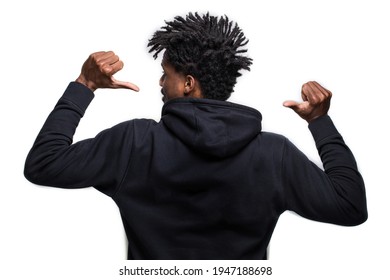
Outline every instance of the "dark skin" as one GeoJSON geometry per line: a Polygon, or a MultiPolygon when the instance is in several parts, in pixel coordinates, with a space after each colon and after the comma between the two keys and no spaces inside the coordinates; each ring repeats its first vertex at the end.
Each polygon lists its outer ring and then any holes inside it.
{"type": "Polygon", "coordinates": [[[298,115],[309,123],[317,118],[321,116],[326,115],[330,107],[330,103],[332,95],[330,91],[323,87],[315,81],[311,81],[303,84],[301,91],[301,95],[304,102],[299,103],[294,101],[286,101],[282,104],[286,107],[293,109],[298,115]]]}
{"type": "Polygon", "coordinates": [[[163,101],[164,103],[171,99],[184,97],[201,98],[203,97],[201,89],[198,81],[191,75],[185,75],[175,70],[175,69],[169,62],[165,57],[162,62],[163,74],[160,79],[159,84],[161,87],[161,92],[163,96],[163,101]]]}
{"type": "Polygon", "coordinates": [[[118,81],[112,76],[123,68],[124,64],[114,52],[110,51],[108,52],[98,52],[91,54],[87,60],[83,64],[81,72],[79,76],[75,81],[83,84],[93,91],[99,88],[112,88],[116,89],[121,88],[139,91],[139,87],[134,84],[129,82],[118,81]]]}
{"type": "MultiPolygon", "coordinates": [[[[81,72],[76,81],[88,87],[93,91],[99,88],[111,88],[116,89],[120,88],[129,89],[135,91],[139,91],[139,87],[132,83],[117,80],[112,76],[122,69],[124,64],[114,52],[111,51],[107,52],[97,52],[90,55],[83,65],[81,72]]],[[[289,101],[284,101],[283,106],[290,108],[295,111],[298,115],[309,123],[323,115],[327,115],[330,105],[332,93],[315,81],[304,83],[301,90],[301,94],[303,102],[289,101]]],[[[195,98],[202,98],[202,92],[198,81],[192,75],[185,75],[176,71],[168,62],[163,60],[162,66],[164,71],[163,75],[160,79],[159,83],[162,89],[163,98],[164,102],[174,98],[190,97],[195,98]]]]}

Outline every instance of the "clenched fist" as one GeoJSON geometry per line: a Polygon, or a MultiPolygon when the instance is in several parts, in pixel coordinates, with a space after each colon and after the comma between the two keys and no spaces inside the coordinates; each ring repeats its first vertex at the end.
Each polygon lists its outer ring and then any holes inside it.
{"type": "Polygon", "coordinates": [[[330,103],[332,95],[330,91],[326,89],[316,82],[314,81],[305,83],[302,87],[301,94],[303,101],[301,103],[293,101],[286,101],[282,104],[286,107],[293,109],[298,115],[309,123],[315,119],[321,116],[326,115],[330,107],[330,103]]]}
{"type": "Polygon", "coordinates": [[[98,52],[91,54],[87,60],[83,64],[80,76],[76,80],[76,82],[82,83],[93,91],[99,88],[123,88],[130,89],[135,91],[139,91],[138,86],[129,82],[125,82],[116,80],[113,75],[122,69],[124,64],[114,52],[110,51],[108,52],[98,52]]]}

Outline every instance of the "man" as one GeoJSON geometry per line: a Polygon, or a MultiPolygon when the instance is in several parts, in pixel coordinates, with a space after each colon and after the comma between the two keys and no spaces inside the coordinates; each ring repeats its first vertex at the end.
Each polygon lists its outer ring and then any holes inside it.
{"type": "Polygon", "coordinates": [[[26,160],[25,175],[32,183],[63,188],[78,188],[92,186],[111,197],[119,207],[128,240],[128,259],[266,259],[268,244],[279,216],[288,209],[309,219],[348,226],[357,225],[367,220],[365,188],[353,156],[327,114],[332,94],[316,82],[308,82],[302,86],[302,102],[285,101],[284,105],[291,108],[308,123],[326,171],[320,169],[283,136],[261,131],[261,114],[255,109],[227,102],[242,68],[248,70],[253,60],[244,56],[247,40],[238,26],[225,17],[191,14],[184,18],[177,17],[156,33],[148,43],[155,57],[165,49],[162,62],[163,72],[160,83],[164,104],[160,122],[149,120],[130,120],[103,131],[94,138],[72,144],[73,135],[80,120],[98,88],[127,88],[138,92],[138,87],[131,83],[116,80],[113,75],[123,68],[123,62],[112,52],[100,52],[92,54],[83,65],[80,76],[70,84],[43,126],[26,160]]]}

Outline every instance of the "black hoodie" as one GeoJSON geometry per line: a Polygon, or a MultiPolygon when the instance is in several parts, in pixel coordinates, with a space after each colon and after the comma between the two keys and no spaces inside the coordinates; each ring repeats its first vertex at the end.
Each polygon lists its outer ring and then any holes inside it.
{"type": "Polygon", "coordinates": [[[283,136],[261,131],[261,114],[255,109],[228,102],[204,99],[174,99],[163,105],[161,121],[138,119],[124,122],[102,132],[92,139],[88,139],[72,144],[73,135],[80,120],[94,96],[89,89],[78,83],[71,83],[48,118],[38,136],[26,160],[25,177],[35,184],[66,188],[78,188],[92,186],[111,197],[119,207],[128,240],[128,259],[265,259],[269,242],[279,216],[286,210],[291,210],[309,219],[343,225],[356,225],[366,221],[367,215],[364,182],[358,170],[353,156],[328,116],[319,117],[309,125],[319,152],[325,171],[319,168],[283,136]]]}

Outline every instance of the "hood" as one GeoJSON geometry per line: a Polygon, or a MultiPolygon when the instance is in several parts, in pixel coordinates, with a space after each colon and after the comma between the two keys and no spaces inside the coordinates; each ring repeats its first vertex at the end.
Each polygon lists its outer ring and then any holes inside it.
{"type": "Polygon", "coordinates": [[[187,145],[198,152],[218,157],[227,157],[236,153],[248,144],[255,137],[261,132],[261,123],[262,117],[259,111],[252,108],[230,102],[207,99],[201,99],[179,98],[171,100],[164,104],[162,111],[162,116],[161,120],[174,135],[187,145]]]}

